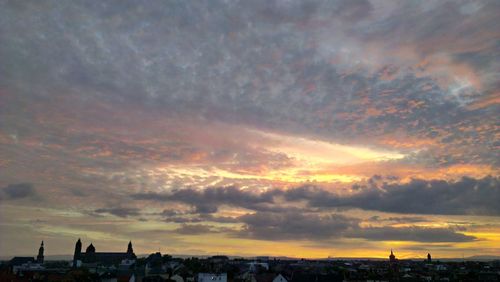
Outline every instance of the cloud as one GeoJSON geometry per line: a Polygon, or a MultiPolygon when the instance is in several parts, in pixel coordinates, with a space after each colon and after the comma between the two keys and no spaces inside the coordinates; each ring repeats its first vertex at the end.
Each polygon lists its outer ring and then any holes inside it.
{"type": "Polygon", "coordinates": [[[321,208],[358,208],[366,210],[372,210],[408,214],[433,214],[456,215],[500,215],[500,208],[497,204],[500,200],[500,179],[496,177],[487,177],[479,179],[465,177],[457,181],[435,180],[421,180],[415,179],[405,184],[392,184],[386,183],[380,184],[374,184],[353,194],[347,195],[336,194],[317,187],[307,186],[301,187],[287,191],[285,196],[288,201],[306,201],[310,207],[321,208]]]}
{"type": "Polygon", "coordinates": [[[206,225],[196,224],[198,225],[187,224],[183,224],[178,228],[173,231],[173,232],[184,235],[199,235],[212,233],[219,232],[212,227],[213,226],[206,225]]]}
{"type": "Polygon", "coordinates": [[[0,190],[2,195],[4,195],[6,199],[14,200],[28,198],[36,197],[37,193],[35,189],[33,184],[29,183],[20,183],[18,184],[10,184],[0,190]]]}
{"type": "Polygon", "coordinates": [[[99,214],[106,213],[125,218],[125,217],[132,216],[136,216],[140,215],[140,210],[137,208],[115,207],[117,208],[104,208],[96,209],[94,212],[99,214]]]}
{"type": "Polygon", "coordinates": [[[243,229],[234,234],[239,237],[266,240],[274,240],[278,241],[283,240],[309,240],[313,241],[334,239],[339,238],[358,238],[373,241],[402,241],[425,242],[429,243],[434,242],[470,242],[476,240],[476,237],[462,234],[448,228],[431,228],[415,226],[409,227],[361,227],[359,219],[353,218],[338,214],[331,214],[283,213],[268,213],[257,212],[257,213],[244,215],[238,218],[244,225],[243,229]]]}
{"type": "MultiPolygon", "coordinates": [[[[78,122],[95,128],[120,125],[119,118],[103,122],[102,113],[110,111],[117,115],[117,108],[135,108],[120,117],[127,121],[140,120],[159,109],[163,118],[169,115],[218,121],[268,130],[273,128],[341,143],[368,143],[373,146],[388,146],[383,141],[400,135],[418,140],[425,138],[458,150],[433,149],[430,155],[446,163],[466,162],[495,164],[499,158],[491,142],[497,118],[491,110],[480,109],[471,111],[463,107],[462,101],[482,100],[479,86],[455,95],[454,77],[458,77],[459,84],[469,85],[469,67],[480,68],[480,81],[498,81],[494,62],[498,46],[491,35],[499,32],[488,22],[495,19],[499,6],[492,0],[475,9],[463,8],[463,3],[378,3],[376,8],[371,1],[329,1],[325,2],[281,1],[255,1],[230,5],[222,1],[207,3],[149,3],[138,8],[135,4],[103,5],[100,10],[79,1],[66,6],[55,1],[48,7],[35,4],[3,4],[2,42],[8,42],[0,47],[3,60],[1,82],[14,92],[29,92],[13,101],[20,106],[38,97],[44,109],[52,109],[51,114],[36,113],[50,120],[57,117],[57,108],[43,95],[63,88],[70,105],[89,105],[77,108],[78,122]],[[436,77],[445,73],[452,81],[446,85],[438,85],[436,77]],[[469,135],[473,137],[470,143],[459,141],[469,135]],[[24,77],[30,77],[30,86],[25,82],[24,77]],[[479,132],[480,124],[489,126],[479,132]],[[18,37],[15,43],[7,38],[18,37]],[[473,48],[481,42],[483,48],[473,48]],[[21,14],[25,21],[17,21],[21,14]],[[385,77],[389,68],[390,78],[385,77]],[[437,65],[445,68],[436,70],[437,65]]],[[[90,152],[102,155],[155,158],[170,162],[189,155],[196,155],[198,148],[180,146],[158,155],[152,147],[100,138],[106,146],[84,146],[90,152]]],[[[40,135],[39,128],[56,134],[44,141],[83,140],[70,137],[68,132],[43,124],[43,127],[25,129],[29,133],[40,135]]],[[[9,111],[13,123],[21,123],[30,117],[9,111]]],[[[143,130],[154,129],[133,124],[143,130]]]]}
{"type": "Polygon", "coordinates": [[[273,203],[273,198],[276,194],[281,192],[277,190],[272,190],[268,192],[255,192],[232,186],[227,186],[223,187],[211,187],[204,189],[191,189],[193,188],[179,189],[175,190],[170,193],[165,193],[161,194],[157,193],[140,193],[132,194],[131,197],[136,200],[169,201],[180,202],[191,205],[195,208],[195,213],[215,213],[220,205],[228,205],[253,209],[273,209],[273,207],[267,205],[273,203]]]}
{"type": "Polygon", "coordinates": [[[429,220],[424,217],[411,216],[399,217],[391,217],[383,218],[379,216],[373,216],[369,218],[369,221],[378,222],[386,222],[405,223],[417,223],[426,222],[429,220]]]}
{"type": "MultiPolygon", "coordinates": [[[[175,201],[194,206],[196,213],[216,213],[219,206],[226,205],[264,212],[308,211],[327,208],[334,209],[359,208],[359,209],[408,214],[476,215],[500,215],[500,208],[497,204],[500,200],[500,178],[490,176],[479,179],[464,177],[456,181],[414,179],[407,183],[387,182],[379,176],[368,180],[368,186],[361,187],[356,183],[354,193],[346,194],[335,193],[322,187],[309,185],[285,190],[281,189],[270,189],[263,192],[252,191],[232,186],[224,187],[211,187],[199,190],[189,188],[176,190],[170,193],[161,194],[149,193],[132,194],[131,197],[136,200],[175,201]],[[297,202],[303,202],[307,205],[303,207],[291,204],[297,202]],[[277,201],[278,197],[285,198],[285,202],[277,201]]],[[[406,221],[417,222],[421,218],[410,218],[406,221]]],[[[399,219],[393,217],[393,221],[399,219]]]]}
{"type": "Polygon", "coordinates": [[[299,213],[279,213],[257,212],[258,213],[245,215],[238,218],[246,225],[238,234],[239,236],[265,240],[311,240],[326,239],[334,237],[341,237],[348,229],[357,228],[358,220],[353,218],[349,218],[339,214],[323,215],[299,213]]]}
{"type": "MultiPolygon", "coordinates": [[[[377,224],[422,223],[409,214],[478,215],[500,216],[498,182],[500,155],[498,148],[499,30],[495,24],[500,10],[499,1],[355,1],[343,0],[321,1],[150,1],[140,4],[125,0],[94,5],[84,1],[46,1],[0,1],[0,178],[2,187],[20,180],[41,185],[0,189],[1,200],[28,199],[37,195],[45,197],[39,208],[97,210],[105,221],[110,213],[119,217],[146,216],[175,223],[211,222],[247,226],[259,239],[263,229],[276,233],[276,238],[291,238],[287,233],[297,233],[300,238],[316,237],[283,227],[260,226],[247,218],[238,219],[242,212],[270,215],[275,223],[290,223],[289,215],[304,214],[304,224],[318,223],[324,238],[336,235],[324,225],[344,222],[326,215],[353,209],[406,214],[409,218],[382,219],[377,224]],[[147,214],[122,206],[133,192],[134,207],[145,205],[159,211],[178,202],[188,210],[179,214],[147,214]],[[362,178],[389,172],[400,177],[399,182],[385,178],[365,183],[362,178]],[[358,189],[344,189],[357,181],[358,189]],[[399,156],[387,162],[386,155],[399,156]],[[347,160],[353,165],[336,165],[347,160]]],[[[25,216],[27,206],[17,206],[13,222],[49,211],[32,211],[25,216]]],[[[420,234],[437,230],[408,230],[417,240],[426,240],[420,234]]],[[[381,230],[367,230],[374,238],[381,230]]],[[[9,240],[6,244],[24,246],[9,240]]]]}
{"type": "Polygon", "coordinates": [[[441,242],[468,242],[475,241],[477,238],[473,236],[466,235],[461,233],[457,233],[455,230],[447,228],[433,228],[419,227],[413,226],[415,227],[370,227],[358,229],[350,234],[347,234],[346,237],[361,238],[373,241],[408,241],[432,243],[441,242]]]}

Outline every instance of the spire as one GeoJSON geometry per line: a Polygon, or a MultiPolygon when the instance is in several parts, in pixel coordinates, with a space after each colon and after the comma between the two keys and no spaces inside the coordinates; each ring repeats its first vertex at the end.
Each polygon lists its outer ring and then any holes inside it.
{"type": "Polygon", "coordinates": [[[132,254],[134,253],[133,250],[132,243],[133,242],[129,241],[127,251],[128,254],[132,254]]]}
{"type": "Polygon", "coordinates": [[[392,262],[396,261],[396,258],[394,254],[392,249],[391,248],[391,253],[389,257],[390,262],[392,262]]]}
{"type": "Polygon", "coordinates": [[[81,240],[79,237],[75,245],[75,248],[73,260],[73,267],[77,267],[77,261],[81,259],[81,253],[82,245],[81,240]]]}
{"type": "Polygon", "coordinates": [[[37,262],[39,263],[43,263],[44,261],[44,243],[42,240],[38,253],[37,258],[37,262]]]}

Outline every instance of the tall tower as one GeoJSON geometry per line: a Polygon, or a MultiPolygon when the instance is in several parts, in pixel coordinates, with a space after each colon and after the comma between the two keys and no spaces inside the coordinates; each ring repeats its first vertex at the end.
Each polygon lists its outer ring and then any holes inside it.
{"type": "Polygon", "coordinates": [[[393,255],[393,251],[391,248],[391,253],[389,257],[390,262],[393,263],[396,261],[396,258],[394,254],[393,255]]]}
{"type": "Polygon", "coordinates": [[[129,255],[134,253],[133,250],[132,244],[131,241],[129,241],[127,250],[127,254],[129,254],[129,255]]]}
{"type": "Polygon", "coordinates": [[[95,253],[96,251],[96,250],[92,243],[86,248],[86,254],[88,254],[95,253]]]}
{"type": "Polygon", "coordinates": [[[82,244],[80,238],[79,238],[75,245],[75,248],[73,262],[73,267],[77,267],[77,261],[81,259],[81,254],[82,244]]]}
{"type": "Polygon", "coordinates": [[[37,263],[43,263],[44,261],[44,242],[42,241],[38,252],[37,259],[37,263]]]}
{"type": "Polygon", "coordinates": [[[89,263],[93,263],[96,262],[96,250],[92,243],[86,248],[85,256],[83,260],[83,262],[89,263]]]}
{"type": "Polygon", "coordinates": [[[432,262],[431,254],[429,252],[427,255],[427,262],[430,262],[428,263],[432,262]]]}

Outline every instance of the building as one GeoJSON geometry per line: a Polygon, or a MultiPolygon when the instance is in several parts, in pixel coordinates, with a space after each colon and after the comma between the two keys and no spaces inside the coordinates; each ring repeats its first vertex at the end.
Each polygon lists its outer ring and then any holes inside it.
{"type": "Polygon", "coordinates": [[[391,263],[395,263],[397,260],[394,254],[392,249],[391,248],[391,253],[389,257],[390,264],[391,263]]]}
{"type": "Polygon", "coordinates": [[[87,247],[85,252],[81,252],[82,246],[81,240],[79,238],[75,246],[75,250],[73,260],[73,267],[79,267],[83,264],[92,264],[113,265],[117,265],[122,263],[123,260],[129,263],[136,260],[136,256],[133,251],[132,244],[130,241],[126,252],[96,252],[96,248],[94,247],[92,243],[87,247]]]}
{"type": "Polygon", "coordinates": [[[9,261],[8,265],[9,265],[14,273],[18,273],[20,271],[36,270],[40,270],[43,269],[44,255],[44,244],[42,240],[36,260],[35,259],[34,257],[15,257],[9,261]]]}
{"type": "Polygon", "coordinates": [[[42,240],[39,250],[36,261],[38,263],[43,264],[44,260],[44,243],[42,240]]]}
{"type": "Polygon", "coordinates": [[[198,282],[215,282],[213,281],[220,282],[227,282],[227,273],[221,273],[217,274],[213,273],[199,273],[198,276],[198,282]]]}

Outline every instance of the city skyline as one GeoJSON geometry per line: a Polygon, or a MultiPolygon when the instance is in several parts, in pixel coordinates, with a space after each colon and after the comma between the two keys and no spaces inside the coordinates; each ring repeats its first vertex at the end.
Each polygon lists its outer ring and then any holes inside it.
{"type": "MultiPolygon", "coordinates": [[[[119,264],[123,255],[126,260],[128,256],[132,255],[131,259],[143,258],[157,253],[161,253],[161,247],[157,250],[142,254],[135,254],[132,246],[133,242],[129,241],[125,250],[124,246],[119,250],[110,250],[99,248],[98,250],[92,242],[83,243],[79,237],[74,247],[73,254],[61,254],[49,256],[45,259],[45,244],[43,239],[39,245],[38,253],[35,256],[31,254],[22,254],[21,257],[33,257],[33,262],[43,264],[46,260],[51,261],[72,261],[71,266],[76,268],[76,260],[82,260],[89,251],[99,254],[110,254],[116,257],[115,263],[119,264]]],[[[197,258],[226,257],[236,259],[240,258],[244,259],[267,260],[273,259],[296,260],[346,260],[373,260],[377,261],[389,258],[389,262],[399,260],[396,256],[396,250],[391,248],[385,257],[330,257],[307,258],[297,257],[275,256],[262,255],[250,256],[227,256],[222,253],[200,255],[194,254],[170,254],[166,253],[164,255],[181,258],[197,258]]],[[[416,261],[420,260],[429,261],[433,259],[437,261],[441,259],[445,261],[498,261],[500,256],[486,256],[458,257],[454,258],[446,257],[447,258],[432,257],[431,253],[423,253],[416,257],[406,257],[401,260],[412,260],[416,261]]],[[[11,257],[0,257],[0,260],[8,261],[11,257]]]]}
{"type": "Polygon", "coordinates": [[[266,0],[244,1],[0,1],[0,198],[0,253],[3,257],[29,254],[45,241],[45,256],[71,254],[77,237],[109,251],[119,251],[132,239],[136,254],[148,254],[161,248],[163,253],[207,256],[217,254],[251,257],[261,255],[304,258],[357,257],[387,258],[389,249],[397,250],[398,258],[417,258],[431,253],[437,258],[457,258],[481,255],[500,256],[500,83],[500,30],[495,23],[500,12],[499,1],[424,1],[348,0],[320,1],[266,0]]]}

